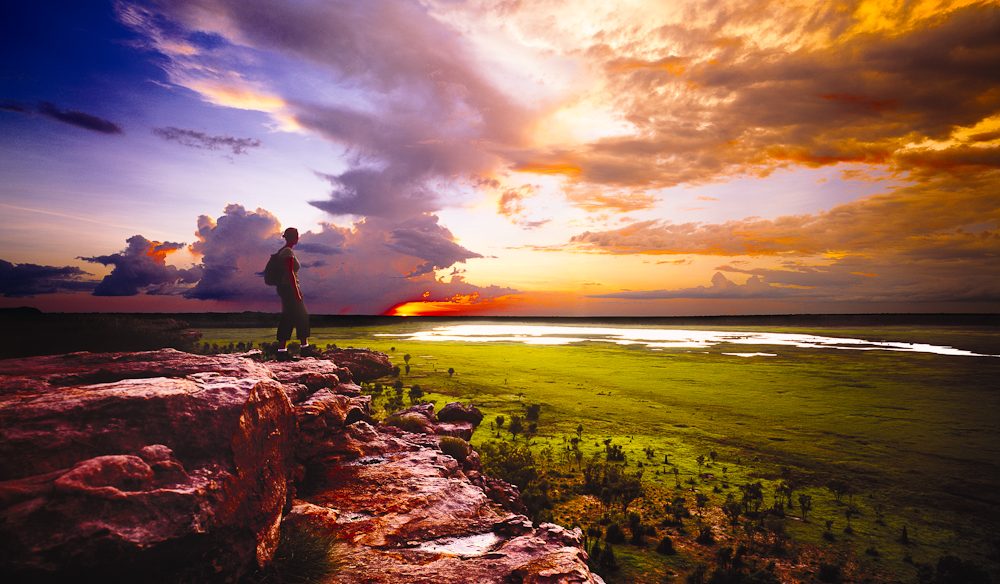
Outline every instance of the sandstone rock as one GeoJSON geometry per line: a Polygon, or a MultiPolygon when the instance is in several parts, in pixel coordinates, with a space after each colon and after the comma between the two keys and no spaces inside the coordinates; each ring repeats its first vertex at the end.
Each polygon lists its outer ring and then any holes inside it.
{"type": "Polygon", "coordinates": [[[400,582],[566,582],[599,583],[603,581],[587,569],[585,552],[580,548],[583,533],[549,524],[534,527],[524,515],[512,515],[489,499],[484,491],[467,478],[453,458],[422,449],[365,457],[353,462],[329,465],[323,478],[294,507],[286,521],[299,521],[338,537],[337,555],[342,563],[329,582],[395,583],[400,582]]]}
{"type": "Polygon", "coordinates": [[[235,579],[248,565],[269,560],[277,544],[280,518],[287,496],[286,476],[291,465],[295,423],[291,405],[280,384],[269,378],[270,370],[252,361],[228,356],[204,357],[167,350],[155,352],[94,355],[89,353],[0,361],[0,573],[14,581],[96,577],[147,581],[174,580],[184,573],[190,578],[235,579]]]}
{"type": "Polygon", "coordinates": [[[355,382],[371,381],[388,375],[392,373],[393,367],[387,355],[380,352],[363,349],[348,348],[342,349],[338,348],[324,351],[323,358],[328,359],[349,370],[355,382]]]}
{"type": "Polygon", "coordinates": [[[516,487],[481,474],[478,454],[472,450],[461,463],[437,449],[442,435],[469,437],[482,416],[473,408],[450,403],[437,417],[431,403],[411,407],[394,416],[400,426],[372,424],[369,396],[362,396],[351,379],[368,380],[392,369],[384,355],[358,350],[327,352],[344,362],[312,358],[290,363],[261,363],[235,355],[204,357],[167,350],[143,353],[77,354],[0,362],[0,577],[7,581],[60,581],[96,578],[113,581],[235,581],[248,567],[266,562],[276,549],[283,510],[294,493],[298,497],[283,521],[335,535],[341,566],[329,582],[602,582],[587,569],[580,532],[549,524],[534,526],[525,518],[516,487]]]}
{"type": "Polygon", "coordinates": [[[475,406],[469,405],[467,406],[457,402],[450,402],[443,407],[437,414],[437,419],[441,422],[468,422],[477,427],[483,420],[483,414],[475,406]]]}
{"type": "Polygon", "coordinates": [[[321,389],[334,389],[336,393],[348,395],[360,395],[360,388],[351,381],[351,373],[347,368],[341,367],[332,361],[309,358],[297,361],[287,362],[272,361],[264,363],[273,378],[287,386],[300,385],[306,388],[289,395],[293,403],[297,403],[306,397],[321,389]]]}
{"type": "Polygon", "coordinates": [[[442,422],[434,411],[434,406],[431,402],[424,404],[418,404],[397,412],[386,418],[383,424],[396,427],[412,433],[417,433],[459,437],[467,441],[471,439],[475,429],[475,424],[469,421],[461,420],[455,417],[456,412],[464,412],[457,414],[460,417],[470,415],[464,406],[460,409],[452,408],[449,413],[450,419],[455,421],[442,422]]]}

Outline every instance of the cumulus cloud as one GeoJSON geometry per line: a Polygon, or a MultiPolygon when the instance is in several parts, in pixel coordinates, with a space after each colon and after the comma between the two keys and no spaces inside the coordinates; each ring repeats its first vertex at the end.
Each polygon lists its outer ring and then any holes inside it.
{"type": "Polygon", "coordinates": [[[2,110],[31,115],[35,114],[84,129],[105,134],[122,134],[123,130],[118,124],[92,114],[74,110],[64,110],[49,102],[41,102],[34,108],[28,105],[15,102],[6,102],[0,106],[2,110]]]}
{"type": "MultiPolygon", "coordinates": [[[[348,229],[325,223],[320,231],[303,231],[295,251],[302,265],[299,277],[308,305],[312,311],[360,314],[385,312],[395,305],[421,297],[426,293],[437,298],[476,294],[484,300],[513,291],[505,288],[480,287],[465,282],[459,273],[452,273],[448,280],[436,278],[434,272],[479,256],[456,243],[450,231],[439,224],[436,215],[422,215],[403,222],[372,217],[358,222],[348,229]]],[[[280,235],[283,227],[277,217],[263,209],[250,211],[236,204],[227,206],[223,215],[215,219],[205,216],[199,218],[198,241],[191,246],[193,252],[201,256],[202,279],[185,294],[190,298],[223,300],[261,304],[275,301],[274,290],[264,284],[261,272],[269,256],[283,245],[280,235]]]]}
{"type": "Polygon", "coordinates": [[[150,294],[164,294],[176,292],[178,285],[194,283],[201,276],[200,269],[180,269],[166,264],[166,256],[184,247],[183,243],[161,242],[151,241],[138,234],[127,239],[127,248],[121,252],[107,255],[90,257],[79,257],[85,261],[114,266],[113,270],[94,289],[93,294],[97,296],[133,296],[142,292],[150,294]]]}
{"type": "Polygon", "coordinates": [[[184,294],[190,298],[219,300],[258,299],[273,295],[258,274],[262,271],[270,255],[281,247],[281,225],[276,217],[265,209],[249,211],[241,205],[230,203],[218,219],[203,215],[198,218],[197,241],[191,245],[191,251],[201,257],[202,276],[195,286],[184,294]]]}
{"type": "Polygon", "coordinates": [[[21,297],[62,292],[71,292],[91,290],[97,285],[95,281],[82,279],[90,274],[78,268],[70,266],[58,267],[26,263],[16,264],[0,259],[0,294],[6,297],[21,297]]]}
{"type": "Polygon", "coordinates": [[[261,143],[259,139],[211,135],[198,131],[174,127],[154,128],[152,133],[168,141],[176,142],[182,145],[198,149],[217,150],[228,150],[234,155],[246,154],[250,149],[260,147],[261,143]]]}

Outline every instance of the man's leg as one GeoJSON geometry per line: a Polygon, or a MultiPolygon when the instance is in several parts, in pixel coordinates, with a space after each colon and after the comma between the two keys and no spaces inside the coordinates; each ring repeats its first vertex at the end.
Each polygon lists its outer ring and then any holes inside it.
{"type": "Polygon", "coordinates": [[[294,296],[294,292],[285,290],[279,288],[278,292],[281,300],[282,310],[277,330],[278,354],[277,356],[279,360],[289,360],[290,357],[287,351],[287,342],[291,337],[292,331],[295,321],[294,311],[295,305],[298,301],[294,296]]]}

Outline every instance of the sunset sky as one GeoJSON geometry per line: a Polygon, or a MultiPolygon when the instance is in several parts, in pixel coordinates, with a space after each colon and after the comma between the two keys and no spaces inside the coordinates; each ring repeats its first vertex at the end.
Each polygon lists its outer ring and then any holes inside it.
{"type": "Polygon", "coordinates": [[[161,2],[25,2],[4,4],[0,57],[0,307],[35,306],[47,311],[278,311],[277,297],[258,274],[290,225],[302,231],[300,278],[310,312],[331,314],[630,315],[1000,311],[1000,2],[933,1],[490,1],[165,0],[161,2]]]}

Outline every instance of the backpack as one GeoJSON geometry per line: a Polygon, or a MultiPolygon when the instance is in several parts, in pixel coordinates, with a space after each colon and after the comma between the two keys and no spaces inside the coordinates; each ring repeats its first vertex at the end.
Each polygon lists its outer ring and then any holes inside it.
{"type": "Polygon", "coordinates": [[[264,281],[266,285],[273,286],[277,286],[283,279],[284,271],[281,259],[278,257],[279,253],[273,253],[270,257],[263,271],[264,281]]]}

